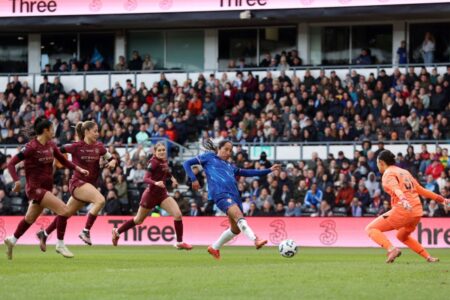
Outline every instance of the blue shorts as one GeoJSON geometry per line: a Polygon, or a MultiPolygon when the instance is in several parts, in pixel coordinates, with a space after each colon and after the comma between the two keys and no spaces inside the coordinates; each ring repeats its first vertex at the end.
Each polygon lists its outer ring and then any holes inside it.
{"type": "Polygon", "coordinates": [[[225,213],[227,213],[227,211],[230,207],[234,205],[238,205],[238,206],[243,213],[243,211],[242,202],[240,198],[232,195],[224,195],[215,200],[214,198],[214,201],[217,207],[225,213]]]}

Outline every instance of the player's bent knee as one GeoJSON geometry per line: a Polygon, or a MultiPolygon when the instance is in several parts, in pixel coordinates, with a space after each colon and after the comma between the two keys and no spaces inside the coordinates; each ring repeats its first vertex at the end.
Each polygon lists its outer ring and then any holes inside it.
{"type": "Polygon", "coordinates": [[[376,229],[372,226],[369,224],[370,225],[366,226],[365,230],[368,235],[370,236],[376,229]]]}
{"type": "Polygon", "coordinates": [[[134,223],[137,225],[141,225],[143,222],[145,218],[134,218],[134,223]]]}
{"type": "Polygon", "coordinates": [[[410,234],[399,232],[398,232],[396,236],[399,241],[403,242],[407,240],[409,235],[410,234]]]}
{"type": "Polygon", "coordinates": [[[25,222],[27,222],[29,224],[33,224],[36,220],[39,217],[37,216],[25,216],[24,218],[25,222]]]}
{"type": "Polygon", "coordinates": [[[65,207],[61,212],[60,214],[57,214],[63,217],[67,217],[67,218],[71,216],[72,216],[72,214],[71,210],[67,207],[65,207]]]}
{"type": "Polygon", "coordinates": [[[106,202],[105,197],[102,195],[96,199],[96,204],[101,207],[103,208],[105,206],[106,202]]]}

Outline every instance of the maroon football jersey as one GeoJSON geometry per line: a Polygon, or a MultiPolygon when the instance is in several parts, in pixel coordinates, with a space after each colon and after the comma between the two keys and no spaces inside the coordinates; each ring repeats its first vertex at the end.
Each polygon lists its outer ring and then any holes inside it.
{"type": "Polygon", "coordinates": [[[89,170],[89,176],[85,176],[75,170],[74,174],[74,178],[82,180],[96,186],[97,182],[100,172],[100,167],[99,163],[101,157],[105,155],[107,151],[103,144],[99,142],[92,144],[88,144],[83,141],[80,141],[75,143],[63,146],[61,151],[69,153],[72,155],[72,162],[84,169],[89,170]]]}
{"type": "Polygon", "coordinates": [[[144,182],[148,183],[151,186],[153,186],[155,182],[162,181],[165,183],[166,180],[171,177],[171,174],[170,169],[168,165],[168,161],[159,159],[155,156],[153,156],[149,161],[147,167],[147,171],[145,175],[144,182]]]}
{"type": "Polygon", "coordinates": [[[26,174],[26,184],[28,188],[36,188],[40,187],[51,191],[53,184],[53,163],[55,158],[66,167],[71,169],[75,169],[75,165],[64,157],[56,145],[50,141],[43,145],[35,139],[33,139],[23,147],[23,149],[12,159],[8,165],[8,169],[15,182],[19,180],[15,167],[16,164],[22,160],[24,160],[24,166],[26,174]]]}

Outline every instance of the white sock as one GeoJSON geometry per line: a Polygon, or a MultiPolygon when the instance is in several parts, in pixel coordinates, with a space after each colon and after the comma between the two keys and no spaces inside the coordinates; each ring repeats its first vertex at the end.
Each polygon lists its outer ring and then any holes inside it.
{"type": "Polygon", "coordinates": [[[247,223],[247,221],[243,218],[242,218],[238,220],[237,224],[239,228],[247,237],[249,239],[252,241],[256,241],[256,237],[254,233],[247,223]]]}
{"type": "Polygon", "coordinates": [[[59,240],[58,238],[57,243],[57,247],[63,247],[64,245],[64,240],[59,240]]]}
{"type": "Polygon", "coordinates": [[[219,238],[212,246],[213,249],[218,250],[225,244],[234,238],[237,234],[233,233],[229,227],[228,229],[223,232],[219,238]]]}
{"type": "Polygon", "coordinates": [[[9,240],[15,245],[17,241],[17,239],[14,235],[10,237],[9,240]]]}
{"type": "Polygon", "coordinates": [[[48,233],[44,230],[43,231],[45,236],[48,237],[48,233]]]}

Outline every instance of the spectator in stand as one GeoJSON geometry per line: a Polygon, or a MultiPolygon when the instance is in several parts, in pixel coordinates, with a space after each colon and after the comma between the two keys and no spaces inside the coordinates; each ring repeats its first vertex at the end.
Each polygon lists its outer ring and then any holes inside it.
{"type": "Polygon", "coordinates": [[[129,70],[133,71],[137,71],[142,70],[142,66],[143,62],[140,56],[138,51],[134,50],[132,53],[132,57],[129,63],[128,64],[129,70]]]}
{"type": "Polygon", "coordinates": [[[126,71],[128,70],[128,66],[126,60],[124,56],[119,56],[118,63],[115,65],[114,70],[117,71],[126,71]]]}
{"type": "Polygon", "coordinates": [[[361,51],[360,55],[354,60],[354,63],[358,65],[370,65],[372,64],[372,60],[370,52],[370,50],[366,48],[363,48],[361,51]]]}
{"type": "Polygon", "coordinates": [[[145,55],[144,60],[142,64],[142,70],[145,71],[149,71],[154,70],[154,64],[151,59],[150,55],[145,55]]]}
{"type": "Polygon", "coordinates": [[[355,194],[355,198],[358,199],[356,200],[362,203],[362,207],[369,207],[371,203],[371,199],[370,194],[368,190],[365,185],[365,183],[364,181],[360,181],[358,185],[358,189],[355,194]]]}
{"type": "Polygon", "coordinates": [[[406,43],[405,41],[401,41],[401,45],[400,46],[397,50],[397,60],[398,64],[403,65],[401,64],[406,64],[408,63],[408,59],[406,43]]]}
{"type": "Polygon", "coordinates": [[[300,205],[296,204],[295,200],[293,199],[292,198],[289,202],[285,211],[285,217],[297,217],[301,216],[301,210],[300,205]]]}
{"type": "Polygon", "coordinates": [[[436,182],[433,176],[432,175],[428,175],[426,178],[426,183],[424,187],[428,190],[429,190],[435,193],[439,193],[439,187],[436,182]]]}
{"type": "Polygon", "coordinates": [[[431,64],[434,62],[434,54],[436,46],[435,43],[435,39],[433,35],[429,32],[426,32],[425,35],[423,43],[422,42],[421,52],[423,60],[426,65],[431,64]]]}
{"type": "Polygon", "coordinates": [[[323,193],[320,189],[319,190],[316,183],[312,183],[311,188],[312,189],[308,190],[305,196],[304,201],[304,206],[308,208],[313,208],[317,211],[322,201],[323,193]]]}
{"type": "Polygon", "coordinates": [[[434,178],[432,179],[438,179],[444,171],[444,167],[438,157],[434,158],[431,164],[431,165],[428,166],[425,172],[426,175],[430,175],[434,178]]]}
{"type": "Polygon", "coordinates": [[[336,206],[341,207],[349,207],[350,204],[353,199],[355,191],[354,190],[350,185],[349,181],[344,181],[342,185],[338,190],[335,202],[336,206]]]}
{"type": "Polygon", "coordinates": [[[40,84],[39,88],[38,93],[44,95],[51,92],[51,85],[48,80],[48,76],[46,75],[44,75],[43,78],[43,83],[40,84]]]}
{"type": "Polygon", "coordinates": [[[442,217],[446,215],[446,212],[437,204],[435,200],[430,200],[426,205],[425,212],[425,216],[430,217],[442,217]]]}
{"type": "Polygon", "coordinates": [[[351,203],[351,216],[356,217],[361,217],[362,215],[362,205],[361,201],[358,200],[358,198],[354,197],[351,203]]]}

